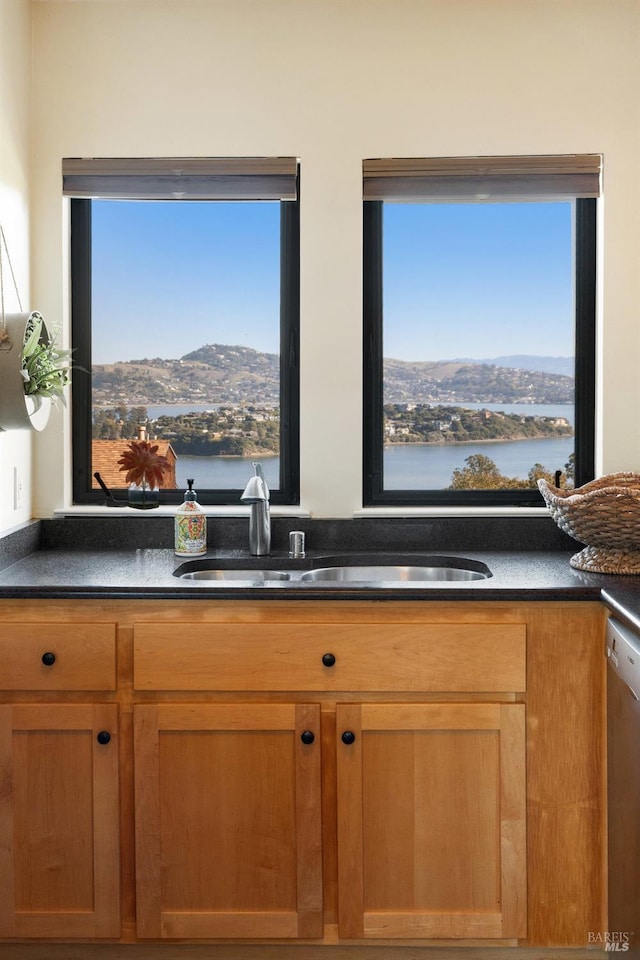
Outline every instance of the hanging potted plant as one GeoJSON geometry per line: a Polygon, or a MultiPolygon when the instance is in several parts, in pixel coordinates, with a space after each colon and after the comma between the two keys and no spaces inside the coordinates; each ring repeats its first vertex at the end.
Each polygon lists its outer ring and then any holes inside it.
{"type": "Polygon", "coordinates": [[[4,315],[0,318],[0,429],[27,428],[42,430],[48,421],[52,402],[61,399],[64,405],[64,389],[70,381],[71,351],[58,348],[55,337],[50,334],[41,313],[35,312],[4,315]]]}
{"type": "Polygon", "coordinates": [[[54,336],[50,336],[45,326],[43,317],[38,312],[32,312],[26,324],[22,354],[22,366],[21,375],[24,380],[24,390],[26,397],[32,399],[36,408],[46,398],[54,401],[59,398],[65,405],[64,389],[70,381],[71,351],[57,348],[54,336]]]}
{"type": "Polygon", "coordinates": [[[125,480],[128,485],[128,506],[138,509],[150,509],[159,506],[159,490],[165,470],[169,469],[169,464],[166,458],[158,453],[158,445],[146,440],[134,440],[129,442],[126,449],[118,461],[121,473],[126,471],[125,480]]]}
{"type": "Polygon", "coordinates": [[[3,275],[3,247],[12,279],[19,308],[22,312],[19,293],[13,271],[3,230],[0,225],[0,430],[32,428],[41,431],[48,421],[52,402],[59,398],[64,402],[64,390],[70,379],[71,351],[59,349],[41,314],[37,312],[7,314],[5,310],[3,275]]]}

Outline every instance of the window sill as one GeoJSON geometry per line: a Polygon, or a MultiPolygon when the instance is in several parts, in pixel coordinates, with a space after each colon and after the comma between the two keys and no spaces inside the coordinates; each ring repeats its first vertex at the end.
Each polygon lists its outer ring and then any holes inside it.
{"type": "MultiPolygon", "coordinates": [[[[54,516],[59,517],[71,516],[116,517],[138,517],[142,516],[173,517],[179,505],[163,505],[150,510],[141,510],[125,506],[121,507],[112,507],[86,504],[88,505],[75,505],[54,510],[54,516]]],[[[207,517],[232,518],[238,518],[249,517],[250,507],[210,505],[200,504],[207,517]]],[[[279,505],[271,507],[270,513],[272,517],[292,517],[305,518],[310,516],[309,512],[297,506],[283,506],[279,505]]]]}
{"type": "Polygon", "coordinates": [[[449,517],[463,518],[468,517],[521,517],[525,516],[538,517],[548,515],[547,507],[543,504],[539,507],[520,507],[506,506],[488,507],[436,506],[414,507],[377,507],[363,508],[354,512],[353,518],[414,518],[434,517],[438,518],[449,517]]]}

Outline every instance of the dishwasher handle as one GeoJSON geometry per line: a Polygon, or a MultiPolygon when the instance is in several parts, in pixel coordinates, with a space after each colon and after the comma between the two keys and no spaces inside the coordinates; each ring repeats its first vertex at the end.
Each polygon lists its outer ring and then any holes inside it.
{"type": "Polygon", "coordinates": [[[612,618],[607,621],[606,638],[606,648],[607,662],[610,669],[625,683],[635,700],[640,701],[640,637],[620,622],[612,618]]]}

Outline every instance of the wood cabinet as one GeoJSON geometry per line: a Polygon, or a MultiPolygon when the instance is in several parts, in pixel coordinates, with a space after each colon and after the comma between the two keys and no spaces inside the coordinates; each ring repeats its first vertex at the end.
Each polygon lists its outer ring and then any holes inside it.
{"type": "MultiPolygon", "coordinates": [[[[0,874],[12,891],[8,903],[0,896],[0,939],[69,940],[115,938],[114,953],[103,943],[105,960],[117,957],[117,944],[134,944],[173,960],[187,940],[193,957],[217,958],[232,942],[258,959],[264,942],[279,943],[282,958],[301,940],[313,941],[321,960],[343,945],[363,959],[372,946],[406,944],[416,955],[434,945],[558,948],[587,946],[589,932],[606,930],[604,854],[604,610],[598,603],[214,601],[150,601],[0,602],[0,874]],[[117,732],[108,745],[95,739],[100,730],[117,732]],[[54,665],[41,661],[43,652],[55,653],[54,665]]],[[[0,960],[11,958],[0,941],[0,960]]]]}
{"type": "Polygon", "coordinates": [[[0,704],[0,869],[3,891],[0,901],[0,935],[6,937],[115,937],[120,931],[119,879],[117,709],[114,704],[21,704],[0,704]]]}
{"type": "Polygon", "coordinates": [[[27,691],[23,702],[0,702],[0,875],[3,884],[0,899],[0,937],[55,938],[118,937],[121,929],[119,893],[120,879],[118,709],[115,703],[94,701],[92,695],[76,691],[115,691],[115,624],[39,623],[5,623],[0,626],[0,691],[27,691]],[[82,697],[85,702],[64,702],[71,697],[82,697]],[[47,702],[33,702],[46,691],[47,702]]]}
{"type": "Polygon", "coordinates": [[[323,932],[320,768],[320,709],[318,704],[245,704],[183,704],[139,705],[134,708],[136,809],[137,930],[140,937],[241,937],[258,938],[321,937],[323,932]]]}
{"type": "Polygon", "coordinates": [[[269,692],[297,690],[313,693],[330,693],[358,691],[409,693],[503,691],[525,690],[526,680],[526,627],[524,623],[454,623],[404,622],[400,617],[394,622],[299,622],[277,621],[252,625],[234,622],[137,622],[134,627],[134,684],[137,691],[168,690],[262,691],[269,692]]]}
{"type": "Polygon", "coordinates": [[[426,704],[346,704],[337,706],[339,909],[339,935],[351,938],[509,938],[526,936],[526,851],[525,742],[524,705],[513,703],[434,703],[426,704]]]}
{"type": "MultiPolygon", "coordinates": [[[[526,935],[526,873],[524,704],[404,703],[337,704],[337,745],[325,744],[325,767],[337,769],[339,935],[343,938],[522,937],[526,935]],[[358,730],[354,743],[342,741],[353,728],[358,730]]],[[[162,771],[158,761],[158,732],[136,740],[137,793],[155,779],[154,799],[139,812],[136,846],[145,860],[139,873],[138,932],[144,936],[322,936],[322,924],[308,922],[292,905],[297,873],[293,856],[308,832],[320,840],[320,744],[312,752],[318,769],[296,778],[292,762],[301,749],[299,744],[276,760],[265,726],[272,707],[231,703],[221,707],[158,707],[157,722],[167,749],[172,738],[164,724],[186,725],[162,771]],[[279,884],[258,885],[269,873],[269,861],[256,841],[257,866],[247,850],[235,861],[219,831],[218,803],[238,816],[222,830],[250,838],[249,822],[280,858],[274,871],[290,890],[275,902],[279,884]],[[302,840],[289,841],[296,819],[283,798],[271,794],[272,770],[280,769],[281,786],[305,784],[305,823],[298,824],[302,840]],[[251,769],[242,752],[250,748],[274,761],[251,769]],[[163,905],[161,891],[179,891],[180,908],[163,905]],[[215,740],[229,741],[219,756],[203,731],[216,730],[215,740]],[[238,738],[238,724],[257,724],[248,743],[238,738]],[[170,851],[175,845],[183,864],[180,882],[169,879],[178,860],[170,851]],[[168,797],[171,777],[181,786],[162,808],[158,797],[168,797]],[[221,723],[235,735],[220,738],[221,723]],[[158,774],[149,772],[148,757],[158,774]],[[236,771],[227,781],[226,768],[236,771]]],[[[353,691],[452,694],[491,690],[512,695],[526,689],[526,629],[524,624],[384,623],[295,624],[183,623],[139,623],[134,626],[134,684],[137,690],[286,691],[349,693],[353,691]]],[[[141,723],[155,708],[136,707],[136,723],[141,723]]],[[[314,874],[320,878],[320,847],[314,874]]]]}
{"type": "Polygon", "coordinates": [[[80,623],[65,621],[40,623],[0,623],[0,650],[2,658],[2,669],[0,673],[0,691],[116,691],[116,648],[114,623],[80,623]]]}

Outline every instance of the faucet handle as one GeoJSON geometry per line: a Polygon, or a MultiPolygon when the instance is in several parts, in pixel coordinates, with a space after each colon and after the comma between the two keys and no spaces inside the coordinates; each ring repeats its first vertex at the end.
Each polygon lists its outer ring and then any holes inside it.
{"type": "Polygon", "coordinates": [[[262,465],[258,462],[253,462],[254,472],[254,476],[250,478],[241,497],[241,502],[250,503],[267,502],[270,496],[270,492],[266,481],[262,472],[262,465]]]}
{"type": "Polygon", "coordinates": [[[270,496],[270,491],[265,477],[264,476],[262,465],[259,461],[252,461],[252,465],[254,469],[256,475],[262,482],[264,489],[265,499],[269,500],[270,496]]]}

